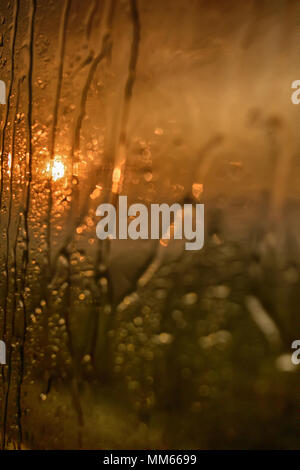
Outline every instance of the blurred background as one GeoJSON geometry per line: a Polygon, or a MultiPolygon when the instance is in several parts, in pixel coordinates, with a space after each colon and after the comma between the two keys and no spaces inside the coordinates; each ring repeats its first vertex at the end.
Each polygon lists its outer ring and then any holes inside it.
{"type": "Polygon", "coordinates": [[[298,449],[299,445],[300,375],[291,362],[291,342],[300,337],[299,313],[300,293],[300,199],[299,108],[291,103],[292,82],[300,78],[300,6],[298,0],[151,0],[15,0],[0,3],[0,78],[7,86],[7,104],[0,106],[1,179],[0,184],[0,337],[7,345],[7,365],[0,367],[0,436],[2,449],[199,449],[255,448],[298,449]],[[200,252],[185,252],[183,240],[100,241],[96,236],[96,207],[103,202],[116,203],[118,195],[128,195],[128,203],[205,203],[205,245],[200,252]]]}

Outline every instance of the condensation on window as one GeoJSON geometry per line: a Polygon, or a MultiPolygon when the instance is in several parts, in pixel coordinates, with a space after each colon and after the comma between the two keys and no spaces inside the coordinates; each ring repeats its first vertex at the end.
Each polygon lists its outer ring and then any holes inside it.
{"type": "Polygon", "coordinates": [[[0,201],[0,339],[7,350],[0,377],[0,445],[2,449],[299,448],[298,423],[299,375],[290,360],[292,340],[299,339],[299,240],[300,226],[299,185],[299,110],[291,102],[291,83],[299,77],[300,10],[296,1],[261,1],[111,0],[59,0],[15,0],[0,3],[0,78],[6,85],[6,104],[0,104],[0,142],[1,164],[0,201]],[[99,240],[96,235],[96,209],[101,202],[115,204],[119,195],[126,195],[131,203],[205,203],[205,248],[195,252],[185,251],[183,240],[99,240]]]}

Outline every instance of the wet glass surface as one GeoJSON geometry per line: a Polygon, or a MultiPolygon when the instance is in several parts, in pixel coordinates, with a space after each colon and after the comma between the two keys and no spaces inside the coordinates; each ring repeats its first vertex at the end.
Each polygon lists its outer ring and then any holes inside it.
{"type": "Polygon", "coordinates": [[[0,337],[7,346],[7,364],[0,368],[0,432],[2,448],[57,449],[80,448],[98,449],[143,448],[299,448],[299,374],[291,362],[291,342],[299,337],[300,270],[299,141],[300,111],[291,102],[291,82],[299,78],[300,8],[296,1],[271,1],[131,0],[50,1],[18,0],[0,3],[0,77],[7,85],[7,105],[1,105],[0,266],[0,337]],[[181,240],[99,240],[96,236],[96,207],[103,202],[115,203],[118,195],[128,195],[128,203],[205,203],[205,245],[201,251],[187,252],[181,240]]]}

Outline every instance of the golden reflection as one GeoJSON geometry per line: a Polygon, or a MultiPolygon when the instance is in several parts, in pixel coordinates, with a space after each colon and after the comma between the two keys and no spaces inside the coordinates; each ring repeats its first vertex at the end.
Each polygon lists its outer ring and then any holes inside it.
{"type": "Polygon", "coordinates": [[[61,156],[55,156],[54,160],[53,161],[51,165],[50,161],[47,165],[46,169],[51,175],[51,177],[53,181],[57,181],[62,178],[65,174],[65,166],[61,160],[61,156]]]}
{"type": "Polygon", "coordinates": [[[192,193],[195,199],[199,200],[203,192],[203,184],[199,183],[193,183],[192,188],[192,193]]]}
{"type": "Polygon", "coordinates": [[[11,176],[12,159],[12,156],[10,152],[8,155],[8,175],[11,176]]]}
{"type": "Polygon", "coordinates": [[[112,191],[113,193],[117,193],[119,189],[119,186],[121,178],[121,168],[119,167],[115,167],[113,171],[112,180],[113,184],[112,187],[112,191]]]}

